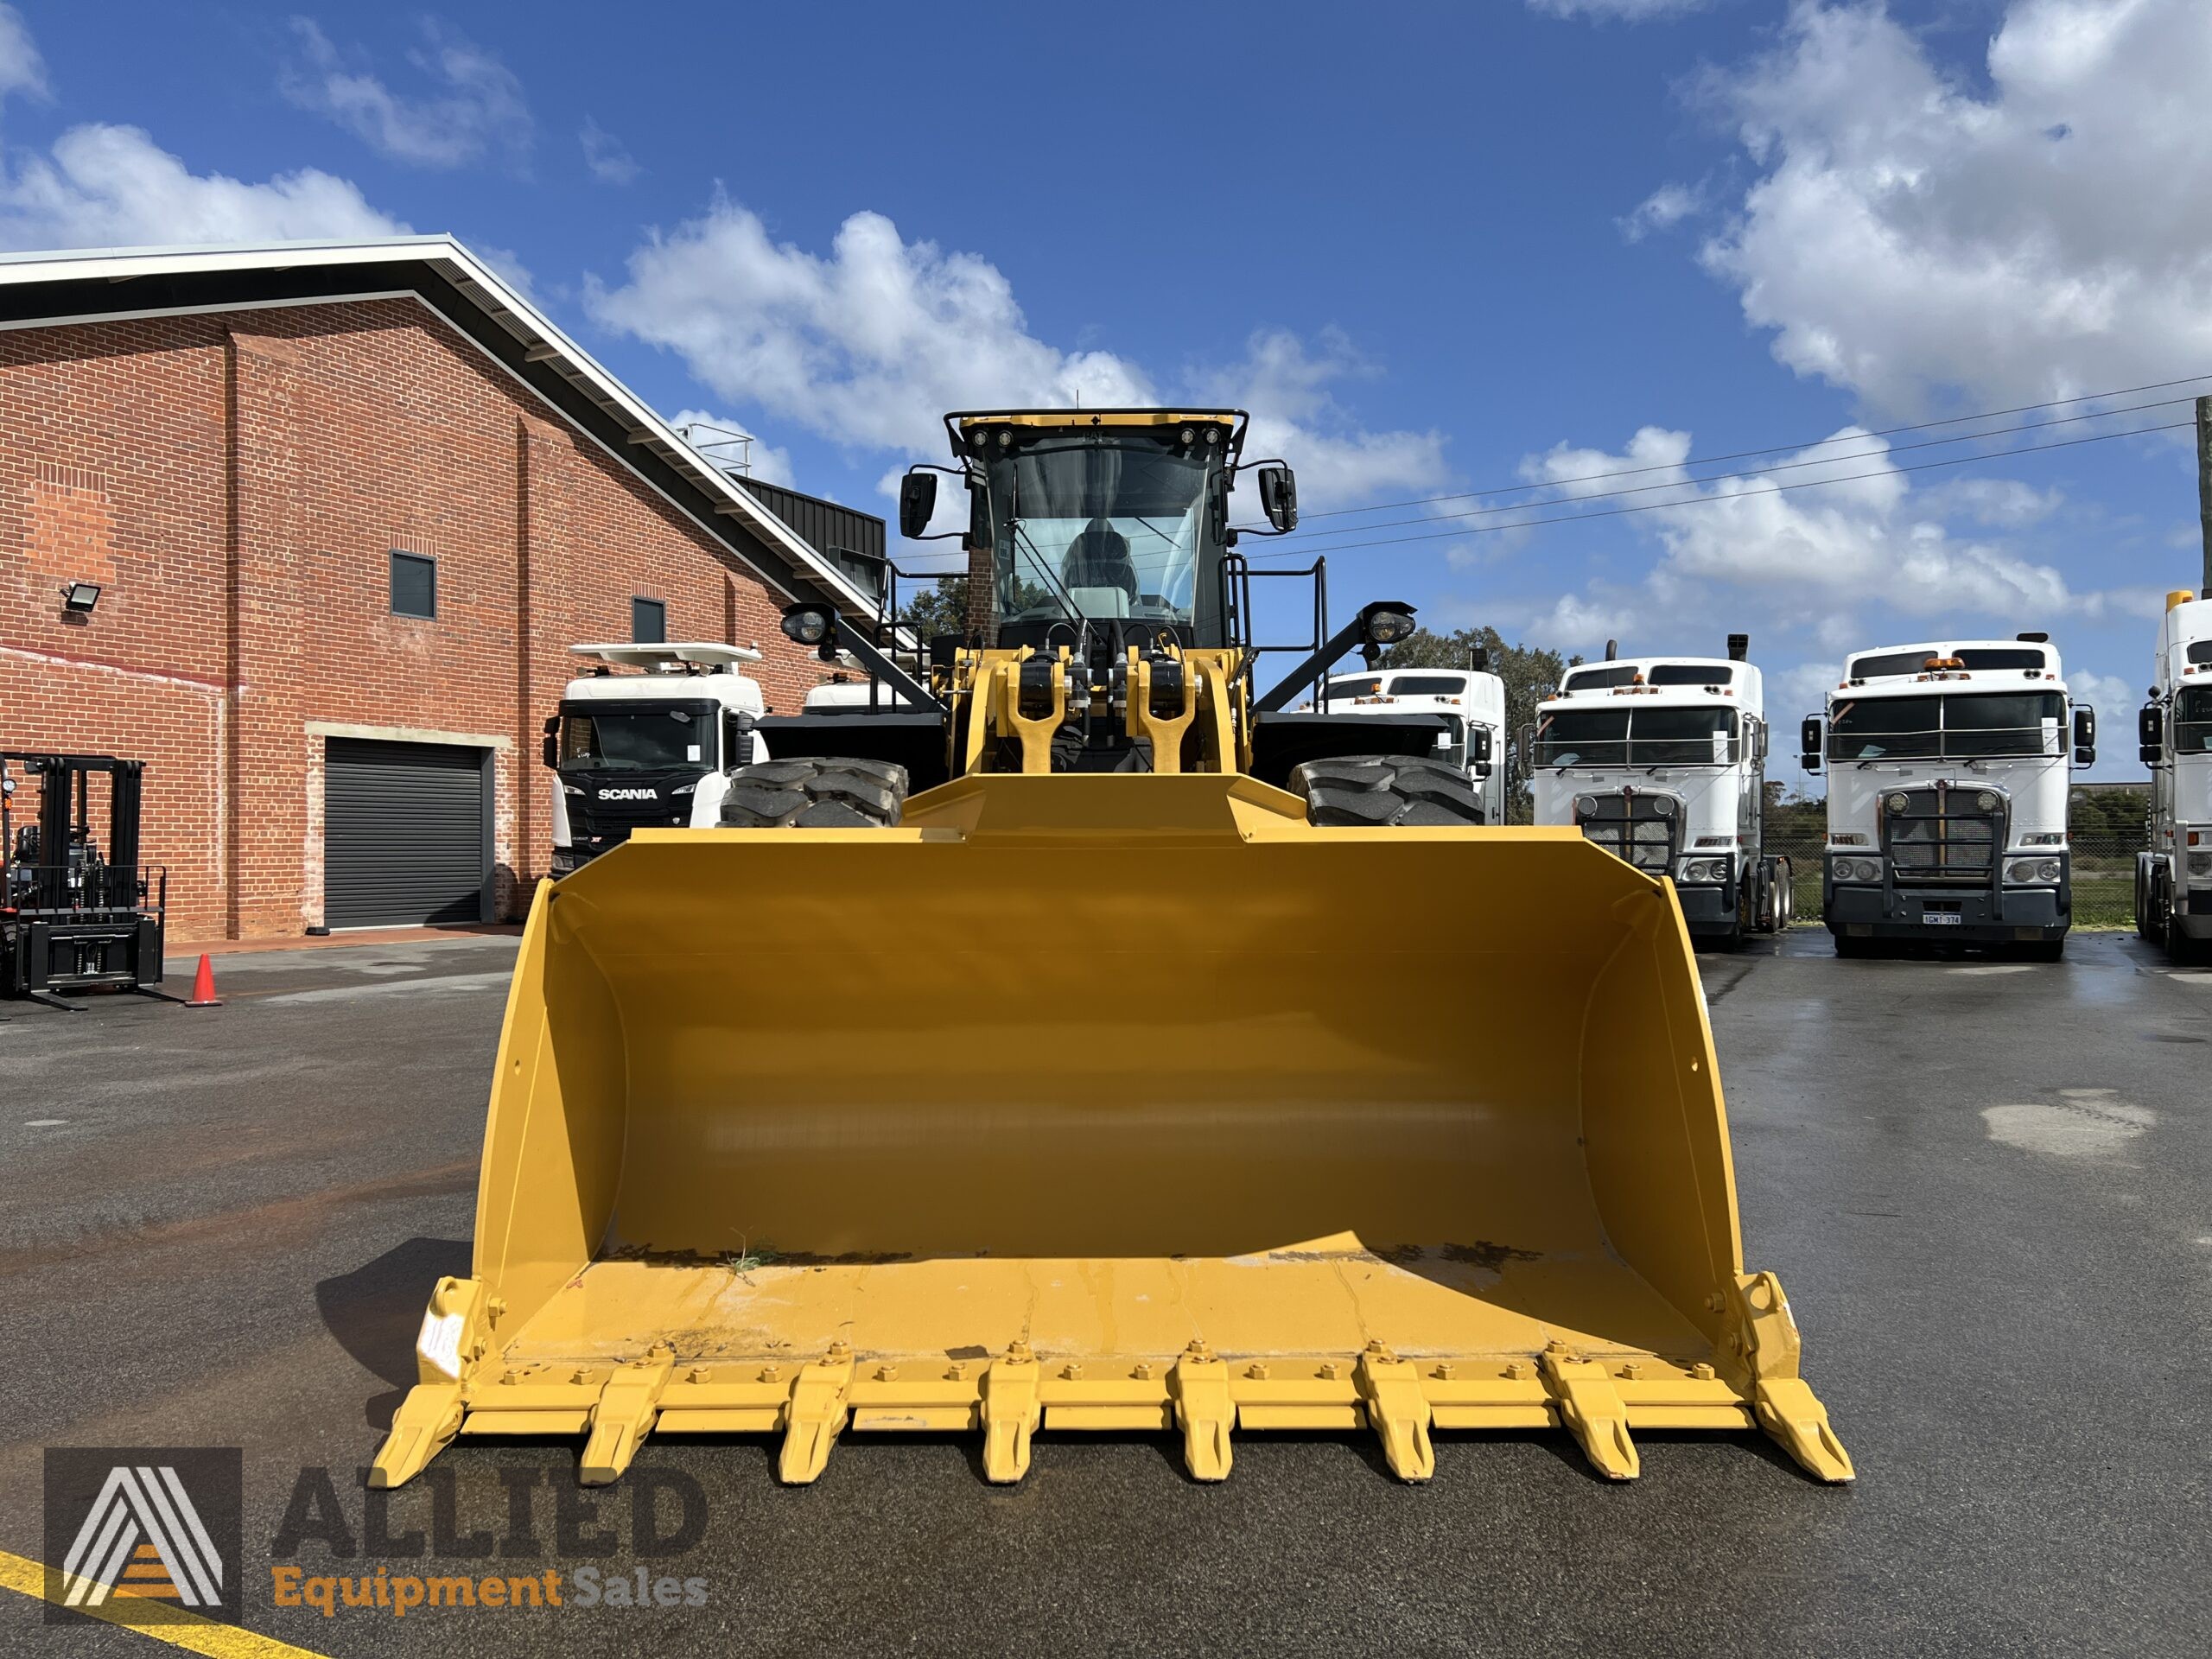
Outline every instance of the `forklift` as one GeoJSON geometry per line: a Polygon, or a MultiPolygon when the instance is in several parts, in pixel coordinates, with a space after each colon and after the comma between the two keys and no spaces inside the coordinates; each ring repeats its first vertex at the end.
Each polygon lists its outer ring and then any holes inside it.
{"type": "Polygon", "coordinates": [[[0,752],[0,995],[28,999],[63,1011],[81,1011],[60,995],[105,988],[181,1001],[155,988],[162,978],[166,870],[138,864],[140,808],[144,762],[101,755],[0,752]],[[108,773],[111,791],[107,848],[104,855],[92,833],[89,807],[92,775],[108,773]],[[8,768],[18,762],[41,789],[37,821],[17,828],[11,813],[18,781],[8,768]]]}

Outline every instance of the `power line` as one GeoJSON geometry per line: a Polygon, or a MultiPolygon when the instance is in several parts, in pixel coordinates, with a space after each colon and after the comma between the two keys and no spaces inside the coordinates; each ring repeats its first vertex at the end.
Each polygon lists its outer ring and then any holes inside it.
{"type": "Polygon", "coordinates": [[[1298,549],[1252,555],[1257,559],[1302,557],[1312,552],[1328,554],[1363,548],[1463,537],[1545,524],[1586,520],[1756,498],[1759,494],[1783,493],[1956,466],[2043,450],[2080,446],[2158,432],[2194,428],[2194,421],[2183,421],[2114,433],[2094,435],[2015,448],[1991,455],[1951,457],[1838,477],[1770,485],[1763,489],[1726,494],[1695,495],[1679,501],[1641,504],[1585,513],[1569,513],[1520,520],[1505,524],[1476,525],[1415,536],[1386,537],[1318,549],[1298,549]]]}
{"type": "MultiPolygon", "coordinates": [[[[2185,397],[2152,402],[1950,437],[1923,440],[1914,443],[1881,446],[1812,461],[1800,460],[1770,466],[1561,497],[1560,505],[1607,499],[1704,484],[1763,477],[1793,470],[1830,467],[1860,459],[1976,442],[2022,432],[2037,431],[2064,424],[2110,418],[2124,414],[2190,404],[2195,399],[2185,397]]],[[[1352,526],[1317,533],[1325,536],[1363,535],[1373,531],[1529,511],[1552,502],[1526,501],[1459,512],[1352,526]]],[[[1531,492],[1560,488],[1549,483],[1522,486],[1531,492]]],[[[1327,550],[1326,546],[1301,542],[1300,550],[1327,550]]],[[[2018,448],[1984,457],[1960,457],[1960,461],[2000,458],[2018,448]]],[[[1673,470],[1669,467],[1649,467],[1637,471],[1673,470]]]]}
{"type": "MultiPolygon", "coordinates": [[[[1802,443],[1782,444],[1716,455],[1688,458],[1675,466],[1692,467],[1778,453],[1821,448],[1835,443],[1940,428],[2127,396],[2212,380],[2212,374],[2199,374],[2172,380],[1921,423],[1802,443]]],[[[1592,482],[1669,469],[1665,465],[1618,469],[1553,481],[1551,486],[1516,485],[1304,514],[1308,520],[1428,505],[1437,502],[1476,499],[1581,482],[1592,482]]]]}

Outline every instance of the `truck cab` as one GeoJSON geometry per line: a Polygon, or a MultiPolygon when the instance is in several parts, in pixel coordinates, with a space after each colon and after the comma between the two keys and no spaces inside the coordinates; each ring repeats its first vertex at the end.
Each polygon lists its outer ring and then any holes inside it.
{"type": "Polygon", "coordinates": [[[1481,801],[1483,823],[1497,825],[1505,822],[1507,779],[1500,760],[1505,748],[1506,691],[1499,676],[1476,667],[1463,669],[1420,668],[1379,669],[1328,677],[1319,706],[1328,713],[1374,718],[1428,714],[1442,717],[1446,728],[1435,738],[1435,757],[1465,773],[1481,801]]]}
{"type": "Polygon", "coordinates": [[[553,796],[551,873],[557,880],[645,826],[704,827],[717,824],[730,769],[769,757],[753,725],[766,710],[759,683],[737,671],[739,664],[760,660],[758,650],[713,642],[572,645],[571,654],[601,664],[566,684],[558,713],[546,721],[543,760],[559,779],[553,796]]]}
{"type": "Polygon", "coordinates": [[[1607,660],[1571,667],[1525,735],[1537,824],[1573,826],[1640,870],[1673,880],[1686,923],[1694,937],[1734,941],[1749,931],[1774,931],[1788,925],[1789,883],[1786,864],[1765,854],[1763,840],[1764,765],[1769,746],[1760,671],[1747,661],[1748,636],[1732,634],[1724,659],[1677,654],[1619,658],[1609,641],[1607,660]]]}
{"type": "Polygon", "coordinates": [[[2152,781],[2148,849],[2139,855],[2135,889],[2138,933],[2164,945],[2176,962],[2202,960],[2212,948],[2212,594],[2200,599],[2182,589],[2169,594],[2161,620],[2150,697],[2139,715],[2139,755],[2151,771],[2152,781]]]}
{"type": "Polygon", "coordinates": [[[2056,960],[2071,922],[2068,813],[2072,765],[2094,761],[2094,713],[2085,706],[2071,711],[2057,649],[2039,632],[2006,640],[1949,639],[1873,648],[1851,655],[1822,714],[1805,720],[1802,746],[1804,767],[1829,773],[1822,911],[1840,955],[1870,955],[1887,942],[2010,944],[2029,956],[2056,960]]]}

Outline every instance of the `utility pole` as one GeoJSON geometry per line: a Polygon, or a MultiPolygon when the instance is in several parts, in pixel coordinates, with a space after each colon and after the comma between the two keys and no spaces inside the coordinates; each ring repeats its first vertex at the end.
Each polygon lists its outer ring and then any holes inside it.
{"type": "Polygon", "coordinates": [[[2212,396],[2200,396],[2196,402],[2196,451],[2203,564],[2200,593],[2202,598],[2212,599],[2212,396]]]}

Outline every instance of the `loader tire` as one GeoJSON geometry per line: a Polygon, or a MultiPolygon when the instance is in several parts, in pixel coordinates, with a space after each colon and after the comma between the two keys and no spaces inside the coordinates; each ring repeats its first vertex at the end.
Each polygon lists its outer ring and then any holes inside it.
{"type": "Polygon", "coordinates": [[[1309,823],[1324,826],[1424,826],[1461,827],[1484,823],[1480,798],[1463,772],[1447,764],[1422,757],[1357,756],[1302,763],[1290,772],[1288,789],[1306,798],[1309,823]]]}
{"type": "Polygon", "coordinates": [[[884,828],[898,826],[910,782],[906,768],[890,763],[863,759],[834,758],[766,761],[734,771],[720,819],[724,828],[884,828]]]}

